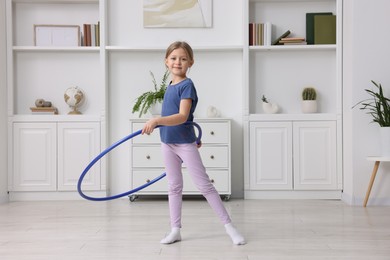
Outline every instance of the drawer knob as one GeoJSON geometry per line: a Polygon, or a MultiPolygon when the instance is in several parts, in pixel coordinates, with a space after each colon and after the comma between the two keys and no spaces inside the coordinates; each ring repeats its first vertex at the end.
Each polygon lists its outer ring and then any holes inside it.
{"type": "Polygon", "coordinates": [[[146,158],[147,159],[149,160],[151,158],[150,155],[147,155],[146,158]]]}
{"type": "Polygon", "coordinates": [[[211,131],[210,134],[213,135],[215,134],[214,131],[211,131]]]}
{"type": "Polygon", "coordinates": [[[213,159],[214,159],[214,155],[211,155],[210,158],[213,159]]]}
{"type": "Polygon", "coordinates": [[[150,181],[150,179],[148,179],[147,178],[146,183],[149,183],[150,181]]]}
{"type": "Polygon", "coordinates": [[[214,179],[211,179],[211,183],[214,183],[215,182],[214,179]]]}

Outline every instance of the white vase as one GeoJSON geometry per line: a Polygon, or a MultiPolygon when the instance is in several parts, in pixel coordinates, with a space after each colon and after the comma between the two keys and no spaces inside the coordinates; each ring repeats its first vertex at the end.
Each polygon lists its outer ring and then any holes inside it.
{"type": "Polygon", "coordinates": [[[302,112],[305,113],[316,113],[317,111],[317,101],[315,100],[302,100],[302,112]]]}
{"type": "Polygon", "coordinates": [[[380,127],[380,136],[381,152],[381,156],[388,157],[390,157],[390,127],[380,127]]]}
{"type": "Polygon", "coordinates": [[[262,105],[264,113],[269,114],[273,114],[277,113],[279,109],[278,105],[274,103],[264,102],[263,101],[262,105]]]}
{"type": "Polygon", "coordinates": [[[162,102],[157,102],[153,104],[152,104],[149,110],[149,111],[153,117],[156,117],[161,115],[162,109],[162,102]]]}

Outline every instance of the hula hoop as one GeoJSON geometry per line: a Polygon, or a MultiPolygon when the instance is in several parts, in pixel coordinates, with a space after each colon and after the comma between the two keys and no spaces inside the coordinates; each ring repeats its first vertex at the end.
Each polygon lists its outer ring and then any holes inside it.
{"type": "MultiPolygon", "coordinates": [[[[81,188],[82,182],[85,176],[93,165],[97,162],[104,156],[112,150],[123,143],[127,141],[140,134],[141,134],[142,130],[139,130],[123,138],[110,146],[100,153],[97,157],[92,160],[84,170],[81,175],[78,181],[77,188],[79,195],[85,199],[95,201],[104,201],[116,199],[121,197],[126,196],[141,190],[151,185],[160,180],[166,176],[165,172],[159,176],[149,182],[142,185],[126,192],[106,197],[91,197],[84,194],[81,188]]],[[[191,124],[198,129],[198,136],[196,141],[199,145],[202,135],[202,132],[200,127],[197,123],[193,122],[187,122],[183,124],[191,124]]],[[[160,125],[155,128],[161,127],[160,125]]]]}

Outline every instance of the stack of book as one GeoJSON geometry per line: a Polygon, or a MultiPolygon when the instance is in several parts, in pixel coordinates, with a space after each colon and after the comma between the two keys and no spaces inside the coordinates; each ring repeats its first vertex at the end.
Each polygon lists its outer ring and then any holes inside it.
{"type": "Polygon", "coordinates": [[[96,23],[98,24],[83,24],[82,44],[82,46],[100,46],[100,22],[96,23]]]}
{"type": "Polygon", "coordinates": [[[31,110],[33,114],[58,114],[58,111],[56,107],[30,107],[30,111],[31,110]]]}
{"type": "Polygon", "coordinates": [[[307,41],[306,43],[305,38],[299,37],[291,37],[287,38],[281,38],[278,43],[281,45],[303,45],[307,44],[307,41]]]}
{"type": "Polygon", "coordinates": [[[272,28],[272,24],[268,22],[264,23],[250,23],[249,26],[249,44],[250,46],[263,45],[267,46],[271,45],[272,28]]]}

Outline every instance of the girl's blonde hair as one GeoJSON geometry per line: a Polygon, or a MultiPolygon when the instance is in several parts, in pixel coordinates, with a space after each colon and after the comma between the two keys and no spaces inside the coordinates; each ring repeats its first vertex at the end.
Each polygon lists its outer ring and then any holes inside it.
{"type": "Polygon", "coordinates": [[[168,49],[167,47],[165,58],[169,58],[167,57],[175,50],[179,48],[180,48],[184,49],[187,54],[188,57],[191,63],[192,62],[194,61],[194,57],[192,48],[191,47],[187,42],[181,41],[176,41],[169,45],[168,49]]]}

